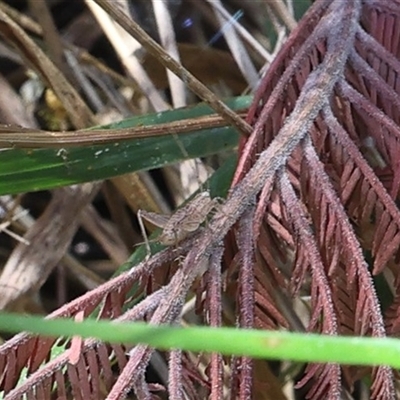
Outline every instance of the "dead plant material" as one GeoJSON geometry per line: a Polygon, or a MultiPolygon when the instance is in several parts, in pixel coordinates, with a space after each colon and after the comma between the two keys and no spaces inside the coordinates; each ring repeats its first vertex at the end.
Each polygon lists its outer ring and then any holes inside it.
{"type": "Polygon", "coordinates": [[[61,72],[35,43],[4,11],[0,9],[0,34],[8,41],[20,49],[27,62],[34,67],[37,72],[41,75],[44,81],[52,87],[58,97],[62,100],[70,118],[76,128],[84,128],[91,124],[95,124],[95,120],[92,113],[73,86],[67,80],[61,72]]]}
{"type": "Polygon", "coordinates": [[[22,242],[17,245],[5,266],[0,277],[1,294],[0,299],[0,309],[4,309],[24,295],[35,292],[45,281],[54,268],[64,255],[80,223],[79,216],[85,206],[89,205],[102,184],[96,183],[89,183],[69,188],[64,188],[54,191],[53,198],[45,212],[28,231],[24,237],[29,244],[22,242]]]}

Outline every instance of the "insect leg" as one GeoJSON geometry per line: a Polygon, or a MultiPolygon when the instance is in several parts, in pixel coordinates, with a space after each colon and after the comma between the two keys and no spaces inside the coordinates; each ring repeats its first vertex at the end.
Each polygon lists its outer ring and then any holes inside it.
{"type": "Polygon", "coordinates": [[[143,221],[143,216],[142,218],[141,210],[139,210],[137,214],[138,221],[141,232],[144,239],[147,253],[146,258],[147,261],[151,256],[151,251],[149,242],[145,228],[143,221]]]}

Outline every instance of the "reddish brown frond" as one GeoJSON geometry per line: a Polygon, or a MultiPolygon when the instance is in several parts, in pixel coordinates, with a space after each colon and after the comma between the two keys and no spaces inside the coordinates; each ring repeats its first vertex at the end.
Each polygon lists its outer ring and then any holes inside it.
{"type": "MultiPolygon", "coordinates": [[[[51,349],[55,343],[55,339],[46,339],[31,337],[23,333],[13,338],[0,348],[0,365],[7,366],[0,377],[0,386],[6,393],[15,387],[23,368],[28,368],[28,372],[32,375],[20,386],[10,394],[10,398],[18,393],[24,393],[24,390],[50,376],[61,378],[60,371],[70,362],[67,352],[44,366],[44,362],[49,359],[51,349]]],[[[144,263],[138,269],[129,271],[111,280],[106,284],[86,294],[51,314],[50,318],[73,316],[77,312],[84,311],[87,316],[104,301],[100,316],[111,316],[115,317],[121,314],[121,308],[124,302],[127,292],[140,277],[145,277],[152,269],[151,265],[155,267],[161,265],[163,260],[171,260],[176,252],[172,248],[161,253],[154,259],[155,263],[148,266],[144,263]]],[[[94,368],[94,378],[100,374],[97,368],[101,367],[103,377],[109,388],[114,380],[110,364],[110,350],[100,343],[96,348],[98,360],[94,362],[93,356],[88,356],[88,368],[94,368]]],[[[126,352],[121,346],[113,345],[114,355],[118,362],[118,366],[123,369],[126,363],[126,352]]],[[[93,352],[93,343],[89,342],[81,350],[84,357],[87,351],[93,352]]],[[[127,314],[129,318],[142,318],[145,314],[139,310],[139,315],[135,314],[134,310],[127,314]]],[[[76,366],[69,366],[69,373],[74,377],[79,376],[76,371],[76,366]]]]}
{"type": "Polygon", "coordinates": [[[385,316],[386,328],[389,335],[396,337],[400,336],[400,287],[399,282],[400,284],[398,277],[394,284],[394,297],[392,302],[385,312],[385,316]]]}
{"type": "MultiPolygon", "coordinates": [[[[254,125],[254,132],[244,145],[234,182],[245,181],[247,175],[263,158],[264,152],[272,157],[279,154],[271,163],[271,175],[266,177],[266,196],[260,196],[257,210],[263,210],[263,214],[256,212],[254,226],[258,249],[267,261],[264,265],[274,277],[288,271],[273,254],[271,237],[279,237],[281,241],[278,246],[286,251],[286,258],[293,266],[290,276],[295,296],[308,289],[311,296],[310,327],[313,331],[324,331],[332,334],[349,333],[385,336],[384,322],[370,271],[363,252],[370,251],[373,258],[373,273],[378,274],[390,263],[393,268],[400,241],[400,214],[394,201],[399,191],[399,108],[398,83],[399,63],[393,41],[398,43],[400,32],[393,28],[390,40],[385,40],[368,16],[373,15],[377,24],[393,24],[391,18],[397,18],[400,9],[392,4],[390,12],[378,2],[370,2],[357,11],[357,2],[341,2],[343,15],[335,20],[340,26],[337,36],[343,41],[335,54],[334,26],[329,25],[329,18],[340,13],[334,2],[328,4],[322,1],[315,4],[313,12],[324,12],[324,18],[307,20],[278,57],[256,95],[255,103],[248,115],[248,121],[254,125]],[[336,62],[334,77],[330,74],[320,85],[322,97],[318,113],[313,110],[313,98],[310,94],[308,107],[302,103],[302,93],[310,89],[310,83],[321,78],[320,71],[329,71],[329,65],[336,62]],[[300,126],[291,125],[298,113],[304,113],[300,126]],[[283,177],[280,186],[271,189],[271,182],[279,176],[283,177]],[[287,127],[291,128],[291,140],[286,140],[287,127]],[[278,192],[283,201],[275,200],[278,192]],[[306,30],[313,33],[304,37],[306,30]]],[[[319,378],[316,368],[310,366],[303,383],[312,379],[311,398],[320,398],[331,384],[334,389],[329,395],[339,398],[339,374],[330,382],[330,374],[324,369],[319,378]]],[[[388,369],[375,375],[374,396],[394,395],[393,376],[388,369]]],[[[265,292],[273,293],[270,288],[266,284],[265,292]]],[[[262,299],[256,297],[256,302],[262,303],[262,299]]],[[[280,281],[283,289],[285,279],[280,281]]]]}
{"type": "Polygon", "coordinates": [[[82,349],[81,356],[76,364],[70,364],[67,351],[55,358],[40,369],[33,373],[19,386],[6,396],[10,399],[17,399],[25,393],[31,390],[36,396],[40,393],[41,398],[51,398],[52,391],[57,391],[59,399],[66,399],[68,396],[65,388],[68,381],[73,398],[91,399],[99,399],[99,391],[101,387],[109,389],[115,381],[115,377],[113,377],[111,351],[118,354],[118,368],[123,369],[126,362],[126,352],[123,347],[115,345],[111,348],[107,348],[105,345],[91,341],[86,341],[82,349]],[[53,384],[57,383],[53,388],[53,384]]]}
{"type": "Polygon", "coordinates": [[[341,263],[335,269],[334,273],[330,277],[332,292],[332,296],[334,300],[336,313],[341,334],[346,335],[350,335],[356,332],[354,317],[357,303],[357,294],[359,290],[358,282],[354,279],[351,281],[349,280],[345,265],[341,263]]]}
{"type": "Polygon", "coordinates": [[[388,367],[382,366],[374,369],[373,376],[374,380],[372,381],[374,382],[371,388],[371,398],[375,399],[382,400],[388,399],[393,397],[393,386],[391,383],[392,379],[392,370],[388,367]]]}
{"type": "Polygon", "coordinates": [[[326,399],[340,398],[341,396],[342,389],[340,385],[340,369],[339,365],[325,364],[314,364],[308,366],[305,371],[304,376],[301,381],[298,382],[296,386],[298,388],[302,387],[308,383],[312,383],[312,389],[307,393],[307,398],[328,398],[326,399]],[[319,384],[314,384],[316,380],[319,384]]]}

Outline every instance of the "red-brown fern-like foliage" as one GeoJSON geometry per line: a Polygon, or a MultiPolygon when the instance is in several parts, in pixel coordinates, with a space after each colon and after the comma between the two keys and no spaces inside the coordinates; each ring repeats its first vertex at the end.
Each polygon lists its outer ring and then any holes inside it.
{"type": "MultiPolygon", "coordinates": [[[[257,92],[247,120],[254,128],[252,135],[241,144],[241,156],[229,197],[207,227],[182,243],[179,249],[167,249],[122,275],[56,311],[50,317],[73,316],[82,311],[86,317],[101,304],[99,317],[121,320],[145,320],[155,323],[179,323],[182,306],[197,277],[203,277],[197,290],[205,322],[212,326],[222,326],[222,296],[236,295],[237,326],[269,329],[281,327],[333,335],[348,334],[376,336],[398,335],[400,330],[400,277],[399,273],[400,213],[396,204],[400,183],[399,75],[400,71],[400,2],[396,0],[318,0],[302,20],[274,61],[257,92]],[[162,266],[178,257],[184,258],[182,264],[162,286],[124,313],[124,306],[132,303],[131,287],[139,280],[144,284],[162,266]],[[394,294],[392,305],[383,311],[372,278],[384,270],[390,272],[394,294]],[[310,315],[307,327],[295,312],[290,300],[304,294],[310,295],[310,315]]],[[[78,361],[67,352],[44,364],[55,341],[20,334],[0,347],[0,387],[8,393],[6,399],[20,399],[25,394],[30,398],[50,399],[54,381],[58,398],[66,398],[66,382],[69,382],[74,398],[99,398],[100,387],[107,388],[107,399],[121,399],[132,388],[139,399],[150,398],[159,387],[146,383],[144,374],[153,350],[143,345],[128,349],[121,345],[110,346],[93,340],[84,341],[78,361]],[[28,367],[30,375],[24,383],[15,387],[23,367],[28,367]],[[111,365],[110,355],[116,360],[119,374],[115,379],[111,365]]],[[[213,400],[223,397],[224,359],[218,355],[211,356],[205,382],[184,353],[175,350],[169,357],[169,398],[197,398],[201,386],[213,400]]],[[[297,386],[307,386],[308,398],[339,399],[353,391],[354,384],[368,371],[315,364],[307,366],[297,386]]],[[[257,379],[259,366],[246,358],[234,358],[231,363],[230,396],[247,400],[261,383],[257,379]]],[[[387,366],[372,369],[371,399],[395,399],[394,374],[387,366]]]]}

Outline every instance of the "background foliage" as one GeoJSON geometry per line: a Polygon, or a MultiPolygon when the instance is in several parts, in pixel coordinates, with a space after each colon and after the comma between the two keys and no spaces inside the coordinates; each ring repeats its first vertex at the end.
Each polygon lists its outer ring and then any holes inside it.
{"type": "MultiPolygon", "coordinates": [[[[68,24],[61,18],[64,2],[33,1],[10,6],[0,2],[0,32],[3,37],[2,57],[17,67],[2,70],[0,108],[3,121],[0,156],[3,268],[0,277],[0,308],[52,314],[48,318],[67,317],[79,320],[96,317],[120,322],[145,321],[155,325],[207,325],[215,329],[231,325],[245,330],[192,330],[127,325],[127,333],[151,336],[143,342],[166,349],[177,347],[165,334],[181,340],[184,350],[161,352],[123,340],[112,344],[75,337],[66,342],[24,334],[17,335],[0,346],[0,384],[6,399],[27,397],[92,398],[223,398],[225,392],[232,398],[332,398],[397,398],[396,357],[398,326],[400,214],[397,205],[399,186],[399,94],[399,1],[316,1],[298,23],[305,2],[271,2],[199,1],[116,3],[99,0],[73,3],[68,24]],[[143,261],[144,249],[131,253],[141,240],[134,217],[139,208],[166,214],[188,197],[209,173],[212,197],[226,194],[226,199],[195,232],[173,246],[154,249],[155,254],[143,261]],[[176,168],[166,168],[150,173],[138,172],[176,162],[185,161],[176,168]],[[323,361],[376,366],[366,367],[317,363],[323,361]],[[233,150],[238,143],[239,160],[234,172],[233,150]],[[165,73],[158,63],[172,70],[181,80],[165,73]],[[274,363],[249,357],[284,358],[274,363]],[[344,339],[341,335],[372,337],[376,339],[344,339]],[[201,349],[220,352],[207,355],[192,352],[201,349]],[[200,99],[207,104],[181,108],[200,99]],[[25,193],[37,189],[54,189],[50,192],[25,193]],[[247,87],[252,97],[239,96],[247,87]],[[284,331],[315,333],[308,336],[284,331]],[[287,359],[308,362],[288,364],[287,359]],[[184,160],[200,157],[194,164],[184,160]],[[39,97],[31,95],[39,87],[39,97]]],[[[73,332],[71,322],[61,321],[35,326],[35,319],[27,319],[23,326],[44,334],[73,332]]],[[[11,332],[18,328],[19,317],[1,319],[11,332]]],[[[97,327],[89,321],[78,330],[86,336],[97,327]]],[[[110,339],[108,323],[98,339],[110,339]]]]}

